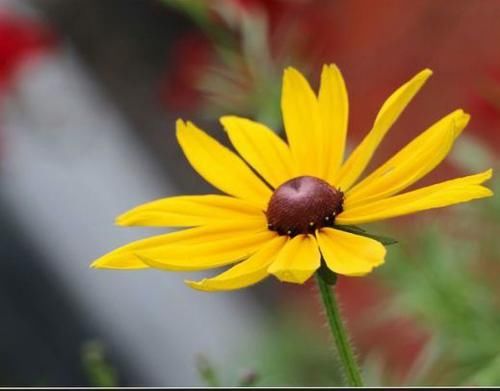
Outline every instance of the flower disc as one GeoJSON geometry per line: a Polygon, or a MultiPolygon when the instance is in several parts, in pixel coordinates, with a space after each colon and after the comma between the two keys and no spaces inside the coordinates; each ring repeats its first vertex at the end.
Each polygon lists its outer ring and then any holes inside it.
{"type": "Polygon", "coordinates": [[[331,186],[323,180],[310,176],[300,176],[292,179],[284,183],[275,190],[269,202],[266,214],[268,222],[269,229],[276,231],[281,235],[296,236],[294,235],[311,233],[320,228],[333,225],[336,215],[342,212],[343,197],[343,193],[339,190],[331,186]]]}

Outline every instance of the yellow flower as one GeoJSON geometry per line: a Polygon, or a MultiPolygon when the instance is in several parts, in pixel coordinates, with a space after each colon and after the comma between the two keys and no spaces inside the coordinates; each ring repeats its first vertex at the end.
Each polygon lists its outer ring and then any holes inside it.
{"type": "Polygon", "coordinates": [[[319,94],[315,94],[306,80],[296,69],[289,68],[284,71],[281,105],[288,144],[263,124],[234,116],[221,117],[221,122],[239,156],[189,122],[177,120],[177,139],[189,162],[204,179],[227,195],[196,195],[165,198],[141,205],[117,217],[117,224],[124,226],[191,227],[180,231],[168,233],[137,241],[110,252],[94,262],[92,267],[114,269],[138,269],[150,267],[169,270],[194,271],[236,264],[220,275],[197,282],[186,281],[191,287],[205,291],[238,289],[257,283],[272,274],[284,282],[303,283],[317,271],[323,258],[328,268],[339,275],[362,276],[383,263],[386,251],[379,241],[337,228],[343,225],[357,225],[491,196],[492,191],[480,185],[492,176],[492,170],[399,194],[435,168],[447,155],[456,139],[469,121],[469,115],[460,110],[454,111],[435,123],[373,172],[359,181],[378,146],[392,125],[432,73],[426,68],[394,92],[383,104],[370,131],[348,158],[344,160],[348,119],[348,96],[342,75],[335,65],[323,66],[319,94]]]}

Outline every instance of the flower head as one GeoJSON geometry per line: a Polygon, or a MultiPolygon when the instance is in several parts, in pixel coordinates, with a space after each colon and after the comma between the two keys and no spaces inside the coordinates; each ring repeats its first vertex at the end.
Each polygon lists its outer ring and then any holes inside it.
{"type": "Polygon", "coordinates": [[[306,80],[296,69],[288,68],[284,73],[281,105],[288,144],[263,124],[235,116],[222,117],[221,122],[239,156],[225,147],[191,123],[177,120],[177,136],[179,143],[191,165],[204,179],[227,195],[198,195],[171,197],[143,204],[118,217],[117,224],[125,226],[191,227],[181,230],[134,242],[111,252],[96,260],[92,266],[97,268],[126,269],[157,268],[171,270],[202,270],[236,264],[218,276],[187,284],[194,288],[208,291],[238,289],[257,283],[271,274],[286,282],[303,283],[321,267],[321,257],[329,269],[335,273],[350,276],[362,276],[383,263],[387,249],[378,241],[357,233],[348,226],[377,221],[490,196],[492,192],[481,184],[492,176],[491,169],[478,174],[451,180],[408,192],[404,191],[436,167],[447,155],[456,139],[469,121],[469,115],[457,109],[435,123],[369,175],[360,180],[376,149],[390,128],[431,74],[430,70],[423,70],[393,93],[382,106],[370,131],[348,158],[344,159],[348,118],[348,99],[344,81],[336,65],[323,66],[319,93],[315,94],[306,80]]]}

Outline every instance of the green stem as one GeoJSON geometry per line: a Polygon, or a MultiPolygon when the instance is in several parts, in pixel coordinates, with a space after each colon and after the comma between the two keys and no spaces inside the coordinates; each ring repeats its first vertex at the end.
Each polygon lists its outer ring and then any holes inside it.
{"type": "Polygon", "coordinates": [[[319,289],[332,335],[334,339],[339,357],[342,364],[347,379],[350,386],[357,387],[363,386],[361,375],[352,350],[346,330],[342,321],[337,301],[334,292],[332,292],[329,285],[318,272],[316,276],[319,289]]]}

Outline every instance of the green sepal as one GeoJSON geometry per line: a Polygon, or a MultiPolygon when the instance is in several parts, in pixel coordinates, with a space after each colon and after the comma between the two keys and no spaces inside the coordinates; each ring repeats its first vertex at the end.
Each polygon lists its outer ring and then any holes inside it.
{"type": "Polygon", "coordinates": [[[370,238],[378,241],[386,246],[396,244],[399,242],[393,238],[372,234],[367,232],[363,229],[359,227],[355,226],[343,225],[335,225],[333,228],[351,233],[370,238]]]}
{"type": "Polygon", "coordinates": [[[337,274],[328,268],[323,258],[321,260],[321,265],[318,271],[319,277],[329,285],[333,286],[336,284],[337,280],[337,274]]]}

